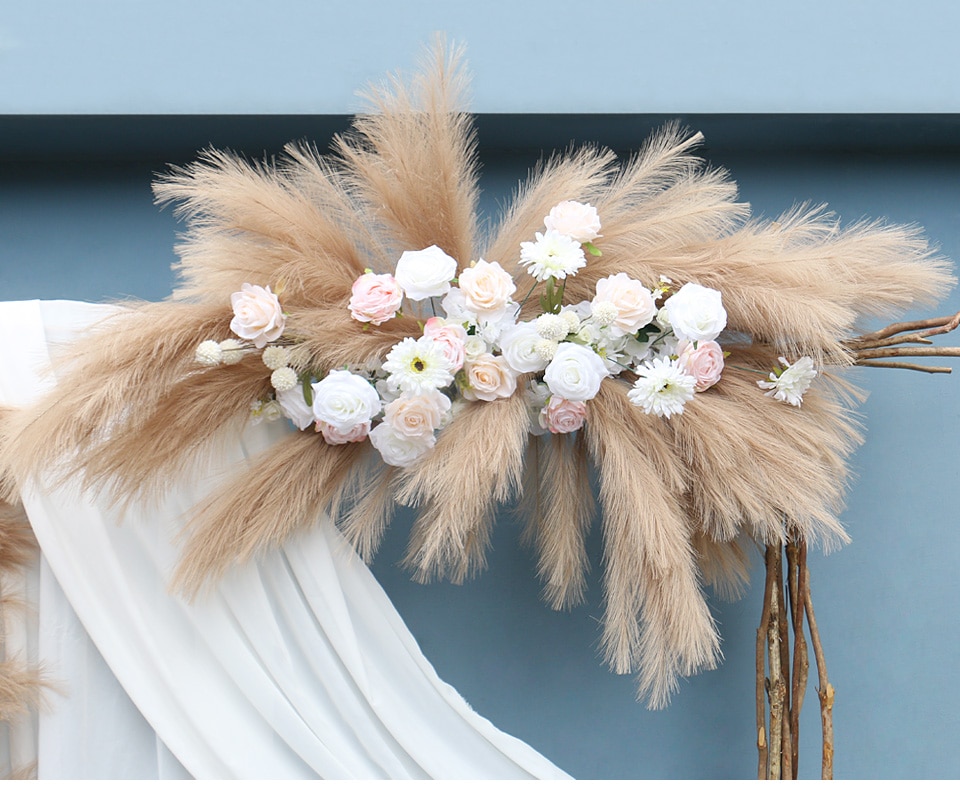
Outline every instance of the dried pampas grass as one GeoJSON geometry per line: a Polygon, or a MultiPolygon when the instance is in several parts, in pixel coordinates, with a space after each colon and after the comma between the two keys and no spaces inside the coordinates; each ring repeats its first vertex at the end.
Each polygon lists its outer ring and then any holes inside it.
{"type": "MultiPolygon", "coordinates": [[[[122,501],[157,495],[242,425],[252,401],[269,391],[269,371],[255,361],[203,370],[192,359],[198,342],[225,336],[231,316],[230,297],[244,282],[271,286],[281,294],[291,336],[298,342],[297,370],[324,370],[383,357],[397,341],[420,332],[412,316],[362,328],[347,311],[353,281],[366,269],[391,273],[401,252],[437,244],[465,267],[480,256],[517,269],[521,242],[533,238],[551,207],[566,199],[592,203],[603,218],[602,255],[566,282],[566,303],[592,298],[598,279],[622,272],[653,287],[664,274],[678,287],[692,281],[721,291],[733,335],[724,379],[670,421],[646,415],[628,402],[626,382],[609,378],[589,407],[585,428],[574,438],[529,436],[529,413],[521,395],[462,408],[440,435],[433,454],[410,470],[384,469],[366,446],[329,446],[310,432],[278,442],[197,510],[174,584],[193,595],[227,568],[277,544],[330,509],[365,560],[373,556],[397,502],[420,508],[406,560],[416,578],[461,581],[484,566],[496,506],[519,499],[549,605],[560,609],[582,601],[588,564],[583,541],[595,514],[588,467],[598,475],[605,605],[602,650],[616,672],[638,672],[640,693],[655,706],[665,705],[681,676],[714,666],[720,640],[703,594],[704,583],[733,594],[744,585],[748,543],[779,544],[789,522],[801,538],[831,547],[847,540],[839,519],[851,450],[860,440],[851,396],[838,374],[856,360],[849,344],[862,319],[933,303],[953,284],[949,263],[936,255],[915,229],[872,222],[843,227],[822,207],[796,207],[775,220],[753,220],[730,177],[694,155],[701,137],[669,124],[627,162],[593,146],[546,159],[519,190],[499,225],[482,240],[478,230],[477,158],[473,128],[462,107],[466,82],[458,51],[437,45],[412,80],[394,79],[369,91],[373,112],[359,117],[326,157],[307,144],[290,145],[279,160],[253,164],[226,152],[210,151],[156,183],[157,201],[176,204],[189,229],[179,249],[181,284],[168,302],[132,305],[77,344],[57,391],[2,429],[0,463],[16,482],[74,476],[122,501]],[[774,401],[755,385],[780,355],[809,357],[836,372],[820,376],[799,410],[774,401]]],[[[537,312],[531,299],[523,317],[537,312]]]]}

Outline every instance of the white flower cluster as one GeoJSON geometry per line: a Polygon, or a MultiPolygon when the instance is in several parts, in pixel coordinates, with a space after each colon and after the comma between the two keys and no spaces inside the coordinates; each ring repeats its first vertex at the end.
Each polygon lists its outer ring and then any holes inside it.
{"type": "MultiPolygon", "coordinates": [[[[353,285],[349,309],[356,320],[376,327],[398,315],[406,306],[422,317],[427,300],[435,314],[437,298],[443,313],[422,321],[422,336],[401,339],[382,359],[324,373],[314,371],[299,357],[293,341],[282,339],[286,321],[277,295],[267,287],[246,284],[232,298],[234,313],[231,329],[240,340],[205,341],[197,347],[196,362],[205,365],[234,364],[255,348],[270,371],[271,395],[252,404],[252,419],[274,419],[282,413],[302,431],[312,427],[331,445],[369,440],[388,464],[407,468],[421,459],[435,446],[437,433],[450,421],[454,407],[464,401],[491,401],[515,394],[519,376],[530,376],[523,395],[531,411],[531,432],[571,433],[584,426],[588,402],[597,395],[604,379],[628,372],[637,377],[628,398],[646,413],[668,418],[682,413],[686,403],[721,379],[725,358],[717,340],[727,321],[720,292],[691,282],[674,291],[672,282],[663,276],[653,290],[622,272],[598,280],[592,301],[563,305],[564,282],[587,264],[587,255],[602,255],[592,242],[600,237],[600,221],[594,206],[566,200],[552,209],[535,241],[521,243],[520,262],[537,283],[543,283],[542,312],[535,320],[520,321],[514,279],[496,262],[474,261],[457,275],[458,263],[437,246],[401,254],[393,275],[364,272],[353,285]]],[[[758,383],[774,397],[797,406],[815,374],[810,358],[802,358],[758,383]]]]}

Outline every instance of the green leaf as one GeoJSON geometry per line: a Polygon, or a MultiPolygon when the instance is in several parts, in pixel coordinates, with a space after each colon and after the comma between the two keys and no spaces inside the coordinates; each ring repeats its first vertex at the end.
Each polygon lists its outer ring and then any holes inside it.
{"type": "Polygon", "coordinates": [[[596,257],[602,256],[602,251],[596,247],[593,243],[588,241],[582,244],[583,248],[590,254],[596,257]]]}

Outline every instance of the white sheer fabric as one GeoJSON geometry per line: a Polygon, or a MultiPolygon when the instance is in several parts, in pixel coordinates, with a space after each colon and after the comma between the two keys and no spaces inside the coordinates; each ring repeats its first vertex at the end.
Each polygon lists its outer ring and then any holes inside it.
{"type": "MultiPolygon", "coordinates": [[[[565,774],[527,745],[495,728],[438,677],[376,581],[329,521],[317,524],[280,550],[233,572],[211,593],[192,606],[167,592],[166,584],[177,555],[175,540],[189,508],[213,485],[215,468],[207,479],[180,485],[162,506],[123,517],[71,490],[21,492],[45,559],[40,581],[40,656],[67,689],[39,719],[39,777],[356,778],[566,778],[565,774]]],[[[0,335],[5,363],[0,368],[0,403],[23,406],[55,381],[36,372],[49,363],[48,349],[104,314],[104,307],[68,302],[20,302],[0,305],[0,335]]],[[[286,428],[276,423],[252,427],[237,446],[223,453],[221,468],[241,463],[286,428]]]]}

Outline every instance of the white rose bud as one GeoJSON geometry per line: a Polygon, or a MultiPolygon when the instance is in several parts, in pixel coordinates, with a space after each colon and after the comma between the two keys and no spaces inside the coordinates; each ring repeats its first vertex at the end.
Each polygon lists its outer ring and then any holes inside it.
{"type": "Polygon", "coordinates": [[[331,371],[321,382],[313,383],[313,412],[316,420],[328,423],[341,432],[347,432],[359,424],[370,420],[381,411],[381,403],[377,391],[366,379],[344,370],[331,371]]]}
{"type": "Polygon", "coordinates": [[[722,332],[726,325],[727,316],[722,304],[722,298],[719,291],[694,283],[687,283],[676,293],[667,300],[664,306],[670,324],[675,334],[680,340],[697,341],[713,340],[722,332]]]}
{"type": "Polygon", "coordinates": [[[586,401],[592,399],[598,392],[603,379],[607,377],[608,371],[602,359],[590,348],[572,343],[562,343],[545,371],[544,380],[553,394],[570,401],[586,401]]]}
{"type": "Polygon", "coordinates": [[[457,261],[435,245],[419,251],[407,251],[403,252],[396,266],[395,278],[408,298],[415,301],[446,295],[450,289],[450,282],[456,275],[457,261]]]}

